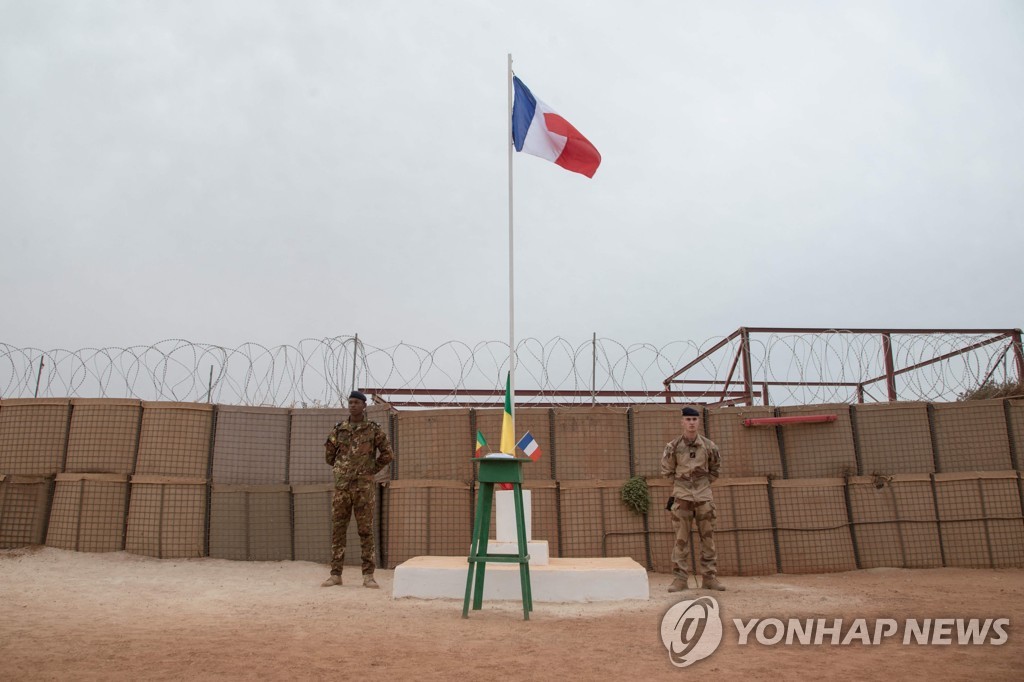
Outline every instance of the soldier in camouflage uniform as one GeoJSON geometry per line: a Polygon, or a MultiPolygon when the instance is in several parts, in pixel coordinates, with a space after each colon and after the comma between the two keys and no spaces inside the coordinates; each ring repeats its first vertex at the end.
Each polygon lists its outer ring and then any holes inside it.
{"type": "Polygon", "coordinates": [[[701,548],[700,565],[705,589],[726,590],[717,578],[717,555],[713,536],[715,528],[716,514],[711,485],[719,476],[721,456],[717,446],[709,439],[699,434],[700,412],[692,407],[682,409],[683,435],[666,445],[661,460],[660,469],[663,476],[674,480],[673,492],[668,508],[672,515],[676,538],[671,557],[675,577],[668,591],[677,592],[688,588],[689,543],[692,521],[696,519],[701,548]]]}
{"type": "Polygon", "coordinates": [[[349,419],[335,425],[325,443],[325,456],[327,464],[333,467],[335,486],[332,503],[333,518],[331,576],[321,584],[325,587],[342,584],[342,572],[349,520],[354,511],[360,539],[363,582],[364,587],[379,588],[374,579],[375,553],[372,525],[376,486],[374,475],[388,466],[393,457],[388,438],[379,425],[366,419],[366,395],[354,390],[348,399],[349,419]]]}

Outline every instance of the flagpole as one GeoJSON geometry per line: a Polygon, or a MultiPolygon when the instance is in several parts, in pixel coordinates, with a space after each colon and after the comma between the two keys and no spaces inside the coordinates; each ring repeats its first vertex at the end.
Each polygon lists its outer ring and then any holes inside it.
{"type": "Polygon", "coordinates": [[[509,228],[509,378],[510,405],[513,440],[515,439],[515,375],[516,363],[514,323],[514,252],[513,209],[513,150],[512,119],[514,100],[514,93],[512,63],[512,55],[508,52],[507,59],[507,77],[508,109],[506,118],[508,127],[507,141],[508,153],[508,204],[509,228]]]}

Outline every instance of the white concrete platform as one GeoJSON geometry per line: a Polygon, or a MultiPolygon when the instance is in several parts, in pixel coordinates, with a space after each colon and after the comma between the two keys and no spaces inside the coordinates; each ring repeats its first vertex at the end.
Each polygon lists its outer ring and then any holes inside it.
{"type": "MultiPolygon", "coordinates": [[[[649,588],[646,569],[630,558],[551,558],[546,566],[530,566],[533,601],[538,602],[586,602],[649,599],[649,588]]],[[[412,558],[394,569],[393,598],[411,597],[429,599],[445,598],[464,600],[468,566],[466,557],[421,556],[412,558]]],[[[519,566],[514,564],[487,563],[483,600],[521,600],[519,566]]]]}
{"type": "MultiPolygon", "coordinates": [[[[530,558],[529,563],[531,567],[548,565],[550,559],[548,541],[544,540],[532,540],[527,542],[527,553],[530,558]]],[[[489,539],[487,550],[488,554],[499,554],[518,555],[518,541],[504,541],[489,539]]]]}

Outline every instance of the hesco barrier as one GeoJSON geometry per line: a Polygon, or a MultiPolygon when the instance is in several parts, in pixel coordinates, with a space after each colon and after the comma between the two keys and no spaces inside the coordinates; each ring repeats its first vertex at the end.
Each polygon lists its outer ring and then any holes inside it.
{"type": "MultiPolygon", "coordinates": [[[[736,408],[702,408],[704,433],[718,444],[723,454],[722,476],[714,486],[720,573],[726,575],[837,571],[888,566],[912,568],[1024,566],[1024,481],[1021,476],[1024,442],[1024,399],[945,404],[913,403],[736,408]],[[751,425],[745,419],[825,415],[831,422],[751,425]]],[[[79,551],[123,551],[163,558],[211,556],[239,560],[300,560],[330,562],[332,477],[322,447],[330,428],[347,414],[343,409],[288,409],[104,399],[0,400],[0,549],[39,544],[79,551]]],[[[672,483],[658,475],[663,445],[680,433],[679,406],[639,405],[631,407],[524,408],[517,411],[517,436],[530,430],[542,449],[540,461],[524,466],[525,488],[532,491],[534,540],[547,540],[553,557],[628,556],[654,571],[667,571],[675,533],[665,505],[672,483]],[[648,480],[651,509],[639,515],[622,503],[619,489],[633,475],[648,480]]],[[[468,552],[477,490],[472,459],[478,430],[495,450],[499,444],[502,416],[500,409],[395,410],[375,405],[366,413],[390,435],[395,453],[389,483],[379,489],[374,529],[379,565],[388,568],[421,554],[461,556],[468,552]]],[[[361,563],[355,519],[348,526],[346,565],[361,563]]],[[[695,566],[699,547],[694,532],[690,558],[695,566]]]]}

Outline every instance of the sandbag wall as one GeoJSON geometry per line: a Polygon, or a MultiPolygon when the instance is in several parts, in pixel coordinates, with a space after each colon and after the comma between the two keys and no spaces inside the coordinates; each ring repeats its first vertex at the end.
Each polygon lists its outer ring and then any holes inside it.
{"type": "MultiPolygon", "coordinates": [[[[1024,440],[1024,399],[947,404],[920,403],[704,408],[703,429],[723,452],[722,478],[715,484],[719,565],[722,575],[839,571],[869,567],[1024,566],[1021,463],[1024,440]],[[744,425],[748,418],[834,416],[829,422],[763,426],[744,425]]],[[[306,560],[324,563],[330,560],[332,473],[323,460],[323,442],[332,425],[346,416],[343,409],[291,409],[112,400],[0,400],[0,547],[41,544],[82,551],[126,551],[163,558],[203,556],[241,560],[306,560]]],[[[540,461],[524,465],[525,487],[533,492],[533,538],[547,540],[553,557],[630,556],[653,571],[668,571],[674,532],[664,505],[672,486],[658,474],[663,445],[680,433],[679,405],[639,405],[630,407],[520,408],[517,412],[517,436],[529,430],[543,449],[540,461]],[[646,478],[653,502],[648,514],[636,515],[620,501],[619,488],[632,476],[646,478]]],[[[375,519],[379,565],[390,568],[417,554],[464,556],[469,544],[477,490],[472,459],[478,430],[496,450],[503,416],[499,409],[390,410],[375,405],[368,414],[389,431],[396,454],[390,486],[381,489],[375,519]]],[[[359,565],[358,537],[354,521],[349,524],[347,565],[359,565]]]]}
{"type": "MultiPolygon", "coordinates": [[[[126,551],[161,558],[211,557],[240,560],[309,560],[325,563],[330,560],[332,474],[324,459],[323,443],[331,427],[345,416],[344,410],[307,410],[97,399],[0,401],[0,549],[36,544],[80,551],[126,551]]],[[[360,564],[358,535],[354,521],[350,525],[346,564],[360,564]]],[[[391,413],[385,408],[370,408],[367,415],[390,432],[391,413]]]]}

